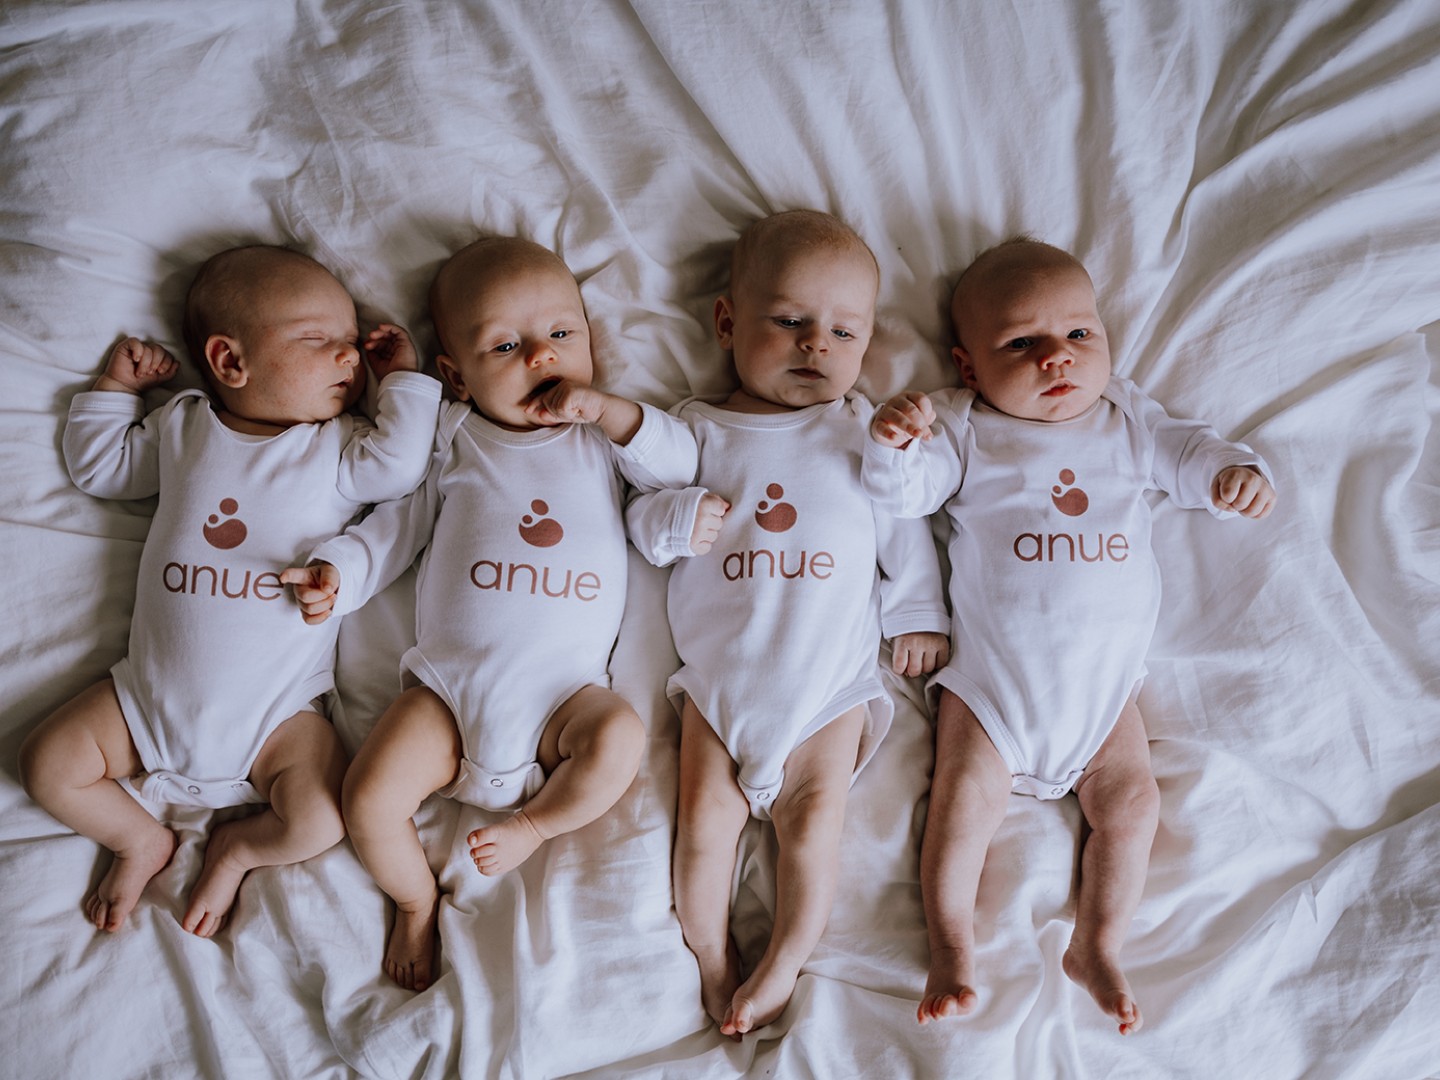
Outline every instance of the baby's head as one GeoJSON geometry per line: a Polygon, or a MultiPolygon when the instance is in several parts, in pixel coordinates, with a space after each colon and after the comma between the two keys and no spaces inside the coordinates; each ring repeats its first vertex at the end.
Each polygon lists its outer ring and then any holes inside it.
{"type": "Polygon", "coordinates": [[[750,225],[741,235],[733,252],[729,292],[715,302],[715,326],[721,346],[732,351],[740,386],[730,400],[732,405],[769,410],[795,409],[838,399],[853,387],[872,334],[879,280],[878,264],[869,248],[852,229],[830,215],[806,209],[773,215],[750,225]]]}
{"type": "Polygon", "coordinates": [[[430,292],[430,308],[443,354],[437,358],[438,367],[453,392],[492,422],[514,430],[530,430],[543,426],[526,413],[526,405],[561,379],[587,387],[594,377],[588,324],[578,285],[568,268],[554,253],[532,242],[510,236],[480,239],[453,255],[439,270],[430,292]]]}
{"type": "Polygon", "coordinates": [[[366,368],[360,361],[355,304],[334,275],[309,257],[279,246],[246,246],[219,252],[201,267],[187,293],[183,333],[189,351],[224,410],[248,421],[280,427],[332,419],[356,402],[364,388],[366,368]]]}
{"type": "Polygon", "coordinates": [[[1067,252],[1027,237],[1017,237],[982,252],[962,274],[953,293],[951,312],[956,341],[953,355],[964,383],[996,410],[1024,419],[1055,422],[1077,417],[1099,399],[1111,374],[1111,358],[1105,329],[1098,314],[1092,281],[1081,263],[1067,252]]]}

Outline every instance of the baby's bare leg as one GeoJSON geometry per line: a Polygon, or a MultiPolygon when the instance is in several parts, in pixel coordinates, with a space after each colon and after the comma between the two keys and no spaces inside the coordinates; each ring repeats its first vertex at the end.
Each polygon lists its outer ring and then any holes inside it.
{"type": "Polygon", "coordinates": [[[720,1031],[726,1034],[742,1034],[774,1021],[788,1004],[801,970],[818,943],[830,915],[838,876],[841,833],[865,715],[864,705],[852,709],[813,734],[787,757],[784,784],[772,811],[778,846],[776,877],[776,916],[771,938],[756,969],[735,992],[720,1031]]]}
{"type": "Polygon", "coordinates": [[[726,747],[687,697],[682,717],[678,782],[677,831],[671,867],[676,909],[686,943],[698,961],[703,1006],[718,1026],[724,1022],[740,980],[738,958],[730,932],[730,896],[740,834],[749,816],[748,804],[736,780],[737,768],[726,747]]]}
{"type": "Polygon", "coordinates": [[[1151,847],[1158,822],[1159,796],[1150,761],[1147,737],[1139,709],[1133,701],[1125,706],[1115,726],[1075,788],[1090,832],[1082,848],[1075,931],[1062,962],[1067,975],[1090,993],[1102,1010],[1116,1020],[1121,1034],[1132,1034],[1142,1027],[1141,1013],[1119,964],[1119,953],[1143,890],[1151,847]]]}
{"type": "Polygon", "coordinates": [[[974,973],[974,910],[979,881],[988,848],[1004,816],[1011,787],[1010,771],[972,711],[950,691],[942,689],[937,720],[935,764],[928,813],[921,849],[921,888],[929,941],[930,963],[925,993],[916,1013],[920,1023],[970,1013],[978,1003],[974,973]]]}
{"type": "Polygon", "coordinates": [[[149,880],[169,863],[177,842],[173,832],[158,822],[118,785],[117,779],[139,773],[143,768],[124,721],[112,680],[106,679],[82,692],[39,725],[22,744],[19,761],[22,784],[33,799],[59,821],[112,851],[115,858],[96,890],[85,902],[86,916],[100,929],[113,932],[121,928],[149,880]]]}
{"type": "Polygon", "coordinates": [[[412,820],[422,800],[455,780],[461,757],[461,743],[454,717],[443,701],[427,687],[415,687],[403,692],[382,716],[362,746],[344,778],[343,801],[345,823],[358,857],[379,886],[396,903],[396,913],[383,964],[384,970],[401,987],[419,991],[430,985],[434,968],[439,891],[412,820]]]}
{"type": "Polygon", "coordinates": [[[644,725],[626,700],[602,686],[586,686],[571,696],[552,714],[541,737],[537,759],[546,775],[545,784],[525,806],[503,822],[472,831],[468,838],[471,857],[480,872],[489,876],[502,874],[523,862],[546,840],[577,829],[599,818],[623,796],[637,773],[646,738],[644,725]]]}
{"type": "Polygon", "coordinates": [[[283,722],[265,741],[250,772],[251,782],[269,804],[262,812],[217,826],[209,839],[203,865],[182,920],[183,928],[201,937],[210,937],[223,926],[245,874],[255,867],[293,864],[311,858],[338,843],[345,833],[340,811],[340,789],[346,766],[346,755],[330,722],[314,712],[304,711],[283,722]]]}

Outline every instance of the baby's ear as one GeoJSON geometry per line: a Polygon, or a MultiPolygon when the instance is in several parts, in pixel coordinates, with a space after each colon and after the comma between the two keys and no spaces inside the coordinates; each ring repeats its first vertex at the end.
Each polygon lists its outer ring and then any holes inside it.
{"type": "Polygon", "coordinates": [[[463,376],[458,365],[448,356],[441,354],[436,357],[437,366],[444,380],[459,401],[464,402],[470,400],[470,393],[464,382],[463,376]]]}
{"type": "Polygon", "coordinates": [[[722,348],[727,350],[732,348],[734,329],[733,300],[727,295],[722,295],[716,299],[714,307],[714,320],[717,339],[722,348]]]}
{"type": "Polygon", "coordinates": [[[237,340],[224,335],[212,335],[206,340],[203,350],[204,359],[216,384],[238,390],[248,382],[248,373],[242,361],[237,340]]]}
{"type": "Polygon", "coordinates": [[[974,368],[967,351],[961,345],[957,345],[952,348],[952,357],[959,372],[963,384],[970,389],[976,389],[974,368]]]}

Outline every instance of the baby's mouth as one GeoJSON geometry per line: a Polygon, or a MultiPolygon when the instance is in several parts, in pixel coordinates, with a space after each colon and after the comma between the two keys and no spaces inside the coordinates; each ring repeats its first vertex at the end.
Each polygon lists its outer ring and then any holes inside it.
{"type": "Polygon", "coordinates": [[[817,369],[807,367],[791,368],[792,374],[802,379],[810,381],[816,381],[824,378],[824,374],[817,369]]]}
{"type": "Polygon", "coordinates": [[[1052,385],[1042,392],[1042,396],[1063,396],[1075,389],[1074,384],[1067,381],[1063,380],[1052,385]]]}
{"type": "Polygon", "coordinates": [[[538,383],[526,396],[524,400],[527,405],[536,400],[562,381],[561,376],[549,376],[538,383]]]}

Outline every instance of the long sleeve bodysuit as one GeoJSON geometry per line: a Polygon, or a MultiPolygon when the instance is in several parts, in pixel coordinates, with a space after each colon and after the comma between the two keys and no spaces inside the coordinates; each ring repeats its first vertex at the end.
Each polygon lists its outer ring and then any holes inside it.
{"type": "Polygon", "coordinates": [[[346,414],[326,422],[298,424],[270,437],[237,433],[223,426],[205,394],[187,390],[147,416],[139,396],[115,392],[82,392],[72,401],[63,447],[68,469],[80,490],[111,499],[160,496],[141,559],[127,656],[111,669],[129,734],[148,773],[139,790],[147,799],[218,807],[259,800],[246,778],[264,742],[279,725],[332,688],[337,622],[308,627],[279,578],[280,571],[301,561],[318,542],[341,531],[365,503],[402,496],[422,479],[436,424],[439,383],[418,373],[396,372],[385,378],[378,396],[377,424],[346,414]]]}
{"type": "Polygon", "coordinates": [[[1250,465],[1267,470],[1261,458],[1244,445],[1227,442],[1203,423],[1175,419],[1127,380],[1113,376],[1100,400],[1080,417],[1055,424],[1024,420],[996,411],[967,390],[943,390],[931,396],[936,412],[933,438],[896,451],[868,441],[863,469],[865,485],[877,501],[903,516],[928,515],[944,505],[953,529],[949,546],[953,619],[951,660],[932,681],[954,692],[975,714],[1011,771],[1014,789],[1044,799],[1067,794],[1103,742],[1145,673],[1145,657],[1159,611],[1160,576],[1151,548],[1151,513],[1146,491],[1165,490],[1177,505],[1228,517],[1210,503],[1211,482],[1225,467],[1250,465]]]}
{"type": "Polygon", "coordinates": [[[948,629],[937,556],[927,523],[898,521],[877,511],[860,486],[860,462],[873,405],[854,392],[834,402],[783,413],[758,415],[734,412],[697,399],[682,404],[677,412],[693,429],[699,450],[699,487],[635,500],[628,515],[637,548],[658,565],[687,554],[698,500],[708,489],[732,504],[716,545],[707,555],[678,559],[667,592],[669,619],[683,667],[669,680],[668,693],[689,697],[725,744],[738,767],[738,779],[755,817],[767,817],[784,781],[784,763],[793,749],[816,731],[858,704],[868,706],[857,771],[870,759],[890,725],[893,707],[879,680],[878,651],[882,629],[882,587],[885,636],[948,629]]]}
{"type": "Polygon", "coordinates": [[[607,667],[623,614],[627,581],[626,537],[622,513],[624,479],[645,491],[690,481],[695,469],[695,443],[682,423],[646,405],[641,428],[627,446],[615,446],[596,425],[574,424],[522,432],[500,428],[463,403],[451,403],[443,413],[430,468],[423,485],[405,499],[379,507],[364,521],[315,551],[313,557],[334,564],[342,575],[336,613],[358,607],[402,572],[423,548],[417,589],[416,644],[402,658],[402,676],[408,685],[423,684],[441,697],[455,718],[464,750],[459,777],[440,794],[491,810],[508,809],[530,798],[544,781],[536,758],[541,734],[554,711],[584,685],[609,685],[607,667]]]}

